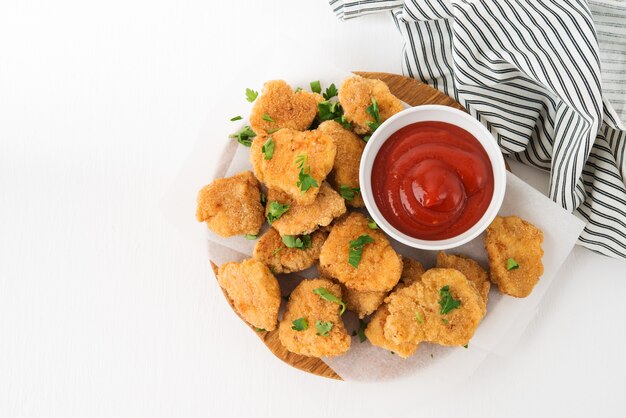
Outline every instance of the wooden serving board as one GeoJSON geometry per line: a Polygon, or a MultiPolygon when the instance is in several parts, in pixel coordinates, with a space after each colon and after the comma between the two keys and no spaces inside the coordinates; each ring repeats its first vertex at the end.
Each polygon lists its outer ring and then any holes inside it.
{"type": "MultiPolygon", "coordinates": [[[[465,110],[458,102],[437,90],[417,80],[394,74],[379,72],[358,72],[354,73],[363,77],[382,80],[389,86],[391,92],[401,100],[412,106],[427,104],[436,104],[450,106],[458,109],[465,110]]],[[[251,330],[260,337],[263,342],[274,355],[289,365],[309,373],[332,379],[343,380],[338,374],[319,358],[309,357],[292,353],[286,350],[280,342],[278,335],[278,329],[270,332],[258,332],[254,327],[250,326],[251,330]]],[[[211,261],[212,267],[216,278],[218,267],[211,261]]],[[[234,310],[232,303],[224,291],[225,298],[234,310]]]]}

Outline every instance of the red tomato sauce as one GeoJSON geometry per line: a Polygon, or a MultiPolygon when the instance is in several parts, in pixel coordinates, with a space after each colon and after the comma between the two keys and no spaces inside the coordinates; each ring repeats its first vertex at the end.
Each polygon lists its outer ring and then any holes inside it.
{"type": "Polygon", "coordinates": [[[375,202],[385,219],[400,231],[414,238],[429,240],[447,239],[459,235],[472,227],[486,211],[490,203],[494,189],[493,173],[488,155],[478,140],[468,132],[454,125],[442,122],[429,121],[411,124],[397,131],[383,144],[374,161],[372,172],[372,187],[375,202]]]}

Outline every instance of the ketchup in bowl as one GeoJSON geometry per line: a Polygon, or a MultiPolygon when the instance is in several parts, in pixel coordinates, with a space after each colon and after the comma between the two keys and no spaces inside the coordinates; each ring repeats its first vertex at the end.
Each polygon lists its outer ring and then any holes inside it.
{"type": "Polygon", "coordinates": [[[388,222],[401,232],[415,238],[429,240],[439,240],[454,237],[466,231],[479,221],[489,206],[494,190],[494,178],[488,154],[478,140],[466,130],[445,122],[426,121],[411,124],[400,129],[390,136],[381,147],[373,163],[371,180],[374,200],[381,213],[388,222]]]}

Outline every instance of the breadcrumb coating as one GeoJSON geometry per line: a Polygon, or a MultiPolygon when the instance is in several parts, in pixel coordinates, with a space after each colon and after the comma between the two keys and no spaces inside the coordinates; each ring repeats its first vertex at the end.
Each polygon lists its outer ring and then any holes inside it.
{"type": "Polygon", "coordinates": [[[414,354],[420,343],[403,342],[405,343],[396,344],[385,337],[384,329],[387,318],[389,314],[388,304],[382,304],[371,318],[365,330],[365,335],[372,345],[394,352],[403,358],[407,358],[414,354]]]}
{"type": "Polygon", "coordinates": [[[389,292],[365,291],[358,291],[342,285],[342,289],[344,301],[347,305],[347,309],[357,314],[359,318],[363,319],[366,316],[371,314],[382,304],[388,293],[389,292]]]}

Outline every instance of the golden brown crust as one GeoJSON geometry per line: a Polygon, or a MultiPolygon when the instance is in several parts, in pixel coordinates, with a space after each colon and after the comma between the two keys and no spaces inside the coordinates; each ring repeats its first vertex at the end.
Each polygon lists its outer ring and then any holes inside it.
{"type": "Polygon", "coordinates": [[[301,271],[313,266],[319,257],[320,251],[327,234],[318,230],[311,235],[311,247],[305,249],[293,248],[289,248],[284,244],[280,235],[275,229],[271,228],[260,237],[254,249],[253,256],[255,259],[262,262],[269,267],[272,272],[276,274],[283,273],[289,273],[301,271]]]}
{"type": "Polygon", "coordinates": [[[283,192],[300,205],[312,205],[319,191],[319,187],[332,169],[336,153],[336,146],[329,136],[318,131],[311,131],[301,132],[289,129],[282,129],[269,136],[259,135],[253,141],[251,148],[251,160],[255,174],[268,188],[278,190],[283,192]],[[300,169],[296,161],[299,156],[306,156],[304,167],[312,178],[316,180],[318,187],[312,187],[303,193],[298,185],[300,169]],[[261,148],[270,137],[274,140],[274,152],[271,160],[266,160],[261,148]]]}
{"type": "Polygon", "coordinates": [[[351,289],[342,285],[343,299],[347,306],[347,309],[357,314],[361,319],[375,311],[383,302],[388,293],[389,292],[364,292],[351,289]]]}
{"type": "Polygon", "coordinates": [[[198,194],[196,216],[198,221],[207,223],[208,227],[217,234],[224,237],[229,237],[235,235],[248,234],[257,235],[264,221],[264,211],[260,201],[259,183],[250,171],[245,171],[228,178],[221,178],[202,188],[198,194]]]}
{"type": "Polygon", "coordinates": [[[323,100],[322,95],[301,90],[295,93],[289,85],[283,80],[274,80],[265,82],[261,96],[257,99],[253,107],[250,117],[250,124],[253,130],[258,134],[264,134],[279,128],[287,128],[299,131],[303,131],[308,129],[313,121],[317,113],[317,104],[323,100]],[[274,121],[264,120],[264,116],[274,121]]]}
{"type": "Polygon", "coordinates": [[[385,337],[384,329],[387,318],[389,314],[389,310],[387,304],[382,304],[371,318],[365,330],[365,334],[372,345],[394,352],[403,358],[408,358],[415,352],[418,347],[418,343],[412,343],[408,342],[397,344],[385,337]]]}
{"type": "MultiPolygon", "coordinates": [[[[358,188],[360,191],[359,173],[360,163],[362,154],[365,147],[365,142],[352,132],[343,128],[340,124],[334,121],[326,121],[319,125],[318,129],[331,137],[334,141],[337,147],[337,152],[333,169],[329,176],[329,181],[335,190],[340,191],[341,186],[346,186],[350,188],[358,188]]],[[[360,192],[352,199],[347,201],[347,204],[353,207],[364,207],[364,203],[360,192]]]]}
{"type": "Polygon", "coordinates": [[[422,276],[426,271],[422,264],[418,261],[407,257],[402,257],[403,267],[400,280],[403,285],[407,286],[412,284],[415,282],[420,280],[422,276]]]}
{"type": "Polygon", "coordinates": [[[391,93],[388,87],[383,81],[374,79],[368,79],[358,76],[354,76],[346,79],[339,90],[338,97],[340,103],[343,108],[346,119],[353,124],[354,131],[358,134],[368,134],[372,130],[367,126],[367,122],[375,120],[365,111],[372,103],[372,97],[374,97],[378,103],[381,123],[388,118],[404,109],[402,102],[391,93]]]}
{"type": "Polygon", "coordinates": [[[439,268],[450,268],[458,270],[466,276],[475,286],[482,298],[486,307],[488,300],[490,285],[488,274],[477,262],[463,255],[447,255],[444,251],[440,251],[437,256],[436,266],[439,268]]]}
{"type": "Polygon", "coordinates": [[[341,299],[342,295],[340,286],[330,280],[318,279],[304,280],[292,291],[284,314],[279,326],[279,338],[284,347],[291,352],[307,356],[317,357],[342,355],[349,350],[351,341],[340,315],[340,305],[336,303],[325,300],[312,291],[318,288],[324,288],[341,299]],[[316,325],[318,321],[331,321],[333,325],[328,336],[318,335],[316,325]],[[308,324],[308,329],[300,331],[293,330],[293,321],[304,317],[308,324]]]}
{"type": "Polygon", "coordinates": [[[226,292],[233,304],[235,309],[245,321],[254,326],[269,331],[273,331],[276,327],[281,299],[278,281],[264,264],[251,258],[240,263],[230,262],[221,266],[218,271],[218,283],[226,292]]]}
{"type": "Polygon", "coordinates": [[[402,270],[402,262],[399,255],[394,251],[384,233],[377,229],[369,229],[367,219],[362,213],[354,212],[344,219],[337,222],[333,227],[329,236],[323,246],[320,255],[320,267],[322,271],[352,289],[362,291],[389,291],[398,283],[402,270]],[[356,240],[362,235],[369,235],[375,242],[364,245],[360,262],[356,268],[349,264],[350,241],[356,240]]]}
{"type": "Polygon", "coordinates": [[[487,229],[484,243],[489,257],[491,281],[496,284],[501,292],[516,297],[525,297],[529,295],[538,281],[544,270],[542,259],[544,252],[542,248],[543,232],[532,224],[516,216],[501,217],[497,216],[487,229]],[[507,270],[507,261],[510,257],[520,266],[516,269],[507,270]]]}

